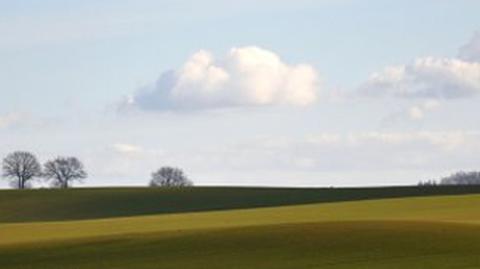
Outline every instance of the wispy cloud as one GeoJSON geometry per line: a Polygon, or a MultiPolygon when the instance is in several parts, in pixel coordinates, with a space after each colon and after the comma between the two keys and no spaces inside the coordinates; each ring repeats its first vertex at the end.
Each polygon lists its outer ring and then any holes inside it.
{"type": "Polygon", "coordinates": [[[206,151],[198,151],[192,154],[196,156],[196,163],[191,166],[220,167],[237,171],[248,169],[258,171],[274,169],[278,171],[340,171],[344,172],[367,171],[392,170],[405,169],[410,170],[421,169],[437,169],[441,167],[448,169],[466,167],[479,162],[472,159],[480,148],[480,133],[473,131],[461,131],[453,131],[433,132],[429,131],[407,132],[381,132],[377,131],[334,133],[322,133],[312,134],[302,138],[270,137],[264,137],[220,148],[213,148],[206,151]]]}
{"type": "Polygon", "coordinates": [[[7,128],[21,121],[24,117],[24,115],[19,113],[7,113],[9,114],[1,115],[0,116],[0,129],[3,128],[7,128]]]}
{"type": "Polygon", "coordinates": [[[144,149],[141,147],[136,145],[123,143],[117,143],[113,145],[112,144],[112,149],[116,152],[124,154],[131,154],[140,153],[144,152],[144,149]]]}

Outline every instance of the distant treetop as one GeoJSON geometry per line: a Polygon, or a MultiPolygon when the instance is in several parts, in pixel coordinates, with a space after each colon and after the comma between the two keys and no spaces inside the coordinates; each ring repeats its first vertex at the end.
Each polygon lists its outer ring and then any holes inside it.
{"type": "Polygon", "coordinates": [[[451,175],[440,179],[438,182],[435,180],[420,181],[418,185],[421,186],[425,186],[448,185],[480,185],[480,172],[472,171],[474,172],[467,172],[461,171],[455,173],[451,175]]]}
{"type": "Polygon", "coordinates": [[[445,177],[440,180],[440,184],[443,185],[480,185],[480,172],[465,172],[461,171],[453,174],[447,177],[445,177]]]}
{"type": "Polygon", "coordinates": [[[180,168],[165,166],[152,173],[151,177],[150,186],[155,187],[179,187],[192,186],[193,182],[188,179],[184,172],[180,168]]]}

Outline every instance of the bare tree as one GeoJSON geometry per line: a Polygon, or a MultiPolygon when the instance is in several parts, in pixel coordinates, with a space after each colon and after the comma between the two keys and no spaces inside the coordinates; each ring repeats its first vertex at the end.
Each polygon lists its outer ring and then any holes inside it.
{"type": "Polygon", "coordinates": [[[43,174],[45,178],[53,180],[53,186],[64,188],[68,188],[72,181],[80,181],[88,176],[82,163],[78,159],[74,157],[57,157],[56,159],[48,161],[44,165],[44,172],[43,174]]]}
{"type": "Polygon", "coordinates": [[[150,186],[155,187],[181,187],[190,186],[194,184],[190,181],[182,170],[178,168],[165,166],[167,167],[162,167],[156,171],[152,173],[151,177],[150,186]]]}
{"type": "Polygon", "coordinates": [[[2,165],[2,176],[6,178],[11,180],[11,185],[19,189],[24,189],[29,186],[28,182],[36,177],[40,177],[42,175],[41,170],[41,166],[38,161],[36,157],[32,153],[28,152],[20,151],[15,152],[11,153],[4,158],[2,165]]]}

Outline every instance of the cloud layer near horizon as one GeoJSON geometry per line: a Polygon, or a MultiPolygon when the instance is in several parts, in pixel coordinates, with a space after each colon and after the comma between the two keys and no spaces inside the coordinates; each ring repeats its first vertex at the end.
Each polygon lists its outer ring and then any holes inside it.
{"type": "Polygon", "coordinates": [[[318,77],[316,70],[311,66],[306,64],[290,65],[283,62],[279,56],[272,52],[258,47],[250,46],[248,47],[232,48],[224,58],[217,59],[208,51],[201,50],[192,55],[180,69],[163,73],[154,86],[139,91],[128,99],[124,105],[145,110],[182,110],[242,106],[286,105],[303,106],[314,103],[317,99],[318,77]]]}
{"type": "MultiPolygon", "coordinates": [[[[280,170],[331,172],[348,171],[371,171],[397,169],[413,170],[418,169],[430,169],[436,167],[443,167],[447,169],[453,165],[469,167],[476,162],[474,157],[480,147],[479,132],[456,131],[434,132],[425,131],[403,132],[383,132],[371,131],[363,132],[316,133],[295,138],[280,136],[262,136],[238,141],[232,144],[217,146],[200,147],[188,153],[161,149],[146,149],[142,146],[122,144],[121,151],[116,143],[112,148],[115,157],[105,158],[114,160],[111,166],[116,173],[120,170],[127,174],[130,170],[144,162],[155,164],[156,160],[162,160],[166,163],[184,163],[188,167],[196,168],[209,167],[215,167],[219,170],[223,169],[235,171],[280,170]],[[468,156],[468,158],[457,158],[461,156],[468,156]]],[[[141,166],[136,169],[141,173],[141,166]]]]}

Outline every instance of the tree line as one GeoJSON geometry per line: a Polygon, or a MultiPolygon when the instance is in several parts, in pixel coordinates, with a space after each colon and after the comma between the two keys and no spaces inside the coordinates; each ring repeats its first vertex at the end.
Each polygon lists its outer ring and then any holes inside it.
{"type": "MultiPolygon", "coordinates": [[[[51,187],[61,188],[65,189],[71,187],[74,182],[82,182],[88,175],[82,162],[77,157],[57,157],[44,163],[43,167],[33,153],[24,151],[16,151],[9,154],[3,159],[2,166],[2,178],[9,181],[11,186],[18,189],[32,188],[32,183],[36,180],[43,179],[50,183],[51,187]]],[[[193,183],[180,168],[165,166],[153,172],[151,175],[149,186],[154,187],[179,187],[192,186],[193,183]]]]}
{"type": "Polygon", "coordinates": [[[442,178],[439,180],[432,180],[420,181],[418,185],[421,186],[426,186],[449,185],[480,185],[480,172],[475,171],[469,172],[460,171],[452,174],[449,176],[442,178]]]}

